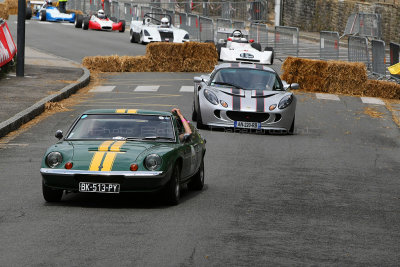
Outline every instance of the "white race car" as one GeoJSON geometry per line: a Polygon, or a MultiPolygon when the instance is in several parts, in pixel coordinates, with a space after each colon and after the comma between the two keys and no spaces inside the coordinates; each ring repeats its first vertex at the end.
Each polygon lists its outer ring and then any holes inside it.
{"type": "Polygon", "coordinates": [[[254,40],[248,40],[243,33],[239,30],[233,30],[229,36],[226,41],[222,40],[219,41],[216,46],[218,52],[219,60],[229,62],[250,62],[262,64],[273,64],[274,57],[274,53],[273,48],[267,46],[263,52],[260,43],[255,43],[254,40]]]}
{"type": "Polygon", "coordinates": [[[177,28],[171,25],[171,16],[166,14],[150,13],[145,13],[143,21],[136,21],[132,19],[130,26],[130,43],[136,43],[147,44],[151,42],[168,42],[181,43],[189,41],[189,36],[188,32],[182,29],[177,28]]]}

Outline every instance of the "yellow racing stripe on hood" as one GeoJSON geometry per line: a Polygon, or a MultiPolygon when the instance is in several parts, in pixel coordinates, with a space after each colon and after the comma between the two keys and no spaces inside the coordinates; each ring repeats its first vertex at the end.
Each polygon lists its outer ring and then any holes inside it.
{"type": "Polygon", "coordinates": [[[137,113],[137,109],[128,109],[127,112],[129,114],[136,114],[137,113]]]}
{"type": "Polygon", "coordinates": [[[99,167],[102,161],[103,157],[105,153],[106,152],[95,152],[92,158],[91,163],[89,169],[91,171],[99,171],[99,167]]]}
{"type": "Polygon", "coordinates": [[[126,109],[116,109],[115,113],[126,113],[126,109]]]}
{"type": "Polygon", "coordinates": [[[116,142],[111,146],[110,151],[115,152],[120,152],[121,147],[127,142],[125,141],[118,141],[116,142]]]}
{"type": "Polygon", "coordinates": [[[103,142],[98,148],[98,151],[109,151],[109,147],[112,146],[110,145],[116,141],[107,141],[103,142]]]}
{"type": "Polygon", "coordinates": [[[111,171],[112,169],[113,164],[118,153],[110,152],[106,154],[103,164],[102,163],[103,167],[101,170],[102,171],[111,171]]]}

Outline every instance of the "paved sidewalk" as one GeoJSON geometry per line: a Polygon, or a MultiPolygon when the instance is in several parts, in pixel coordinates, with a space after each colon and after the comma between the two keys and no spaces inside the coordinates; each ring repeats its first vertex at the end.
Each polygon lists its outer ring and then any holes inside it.
{"type": "Polygon", "coordinates": [[[77,63],[27,47],[25,50],[25,77],[16,77],[15,73],[10,73],[0,79],[0,138],[19,127],[44,111],[44,103],[58,101],[67,97],[90,82],[89,81],[89,71],[83,68],[77,63]]]}

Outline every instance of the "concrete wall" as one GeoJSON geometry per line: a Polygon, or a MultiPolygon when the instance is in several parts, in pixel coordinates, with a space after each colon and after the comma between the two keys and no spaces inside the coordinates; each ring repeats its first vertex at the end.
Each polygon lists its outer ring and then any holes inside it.
{"type": "Polygon", "coordinates": [[[347,20],[351,13],[361,12],[370,13],[376,13],[381,14],[382,20],[381,30],[383,39],[389,44],[389,41],[400,42],[400,4],[374,3],[365,1],[359,2],[344,0],[283,0],[282,24],[285,26],[294,26],[299,28],[304,31],[318,32],[322,30],[331,31],[338,31],[341,35],[344,31],[347,20]]]}

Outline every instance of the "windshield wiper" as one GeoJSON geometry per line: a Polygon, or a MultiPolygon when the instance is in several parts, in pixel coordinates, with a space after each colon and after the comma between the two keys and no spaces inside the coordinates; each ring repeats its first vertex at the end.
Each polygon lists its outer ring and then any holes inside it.
{"type": "Polygon", "coordinates": [[[241,87],[237,85],[231,83],[223,82],[212,82],[215,84],[221,85],[225,85],[232,86],[236,88],[241,89],[241,87]]]}
{"type": "Polygon", "coordinates": [[[142,138],[138,137],[126,137],[127,138],[124,140],[129,141],[144,140],[142,138]]]}
{"type": "Polygon", "coordinates": [[[174,140],[174,138],[162,136],[149,136],[142,138],[145,140],[153,140],[157,139],[170,140],[174,140]]]}

